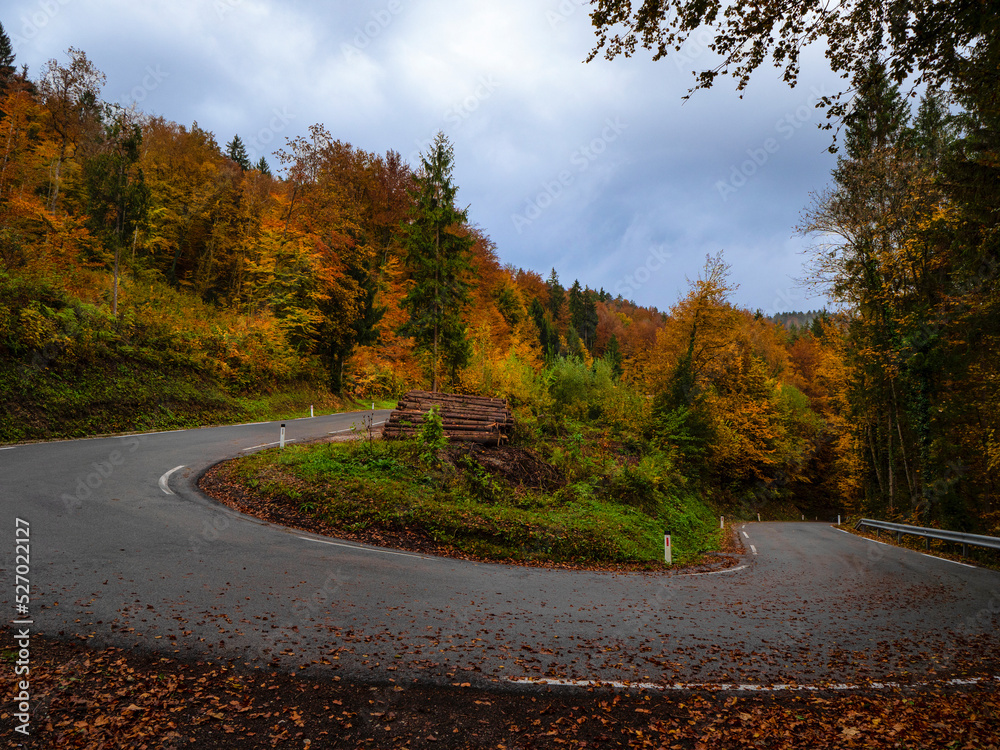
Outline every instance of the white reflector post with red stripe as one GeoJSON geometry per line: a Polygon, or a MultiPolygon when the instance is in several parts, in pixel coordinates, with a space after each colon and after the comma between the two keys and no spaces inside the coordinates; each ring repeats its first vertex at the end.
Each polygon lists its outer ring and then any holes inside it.
{"type": "Polygon", "coordinates": [[[666,564],[672,564],[672,553],[671,536],[669,531],[665,531],[664,539],[665,561],[666,564]]]}

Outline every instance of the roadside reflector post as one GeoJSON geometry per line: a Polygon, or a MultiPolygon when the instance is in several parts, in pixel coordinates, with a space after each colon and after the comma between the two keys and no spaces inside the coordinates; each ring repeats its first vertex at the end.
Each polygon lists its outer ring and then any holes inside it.
{"type": "Polygon", "coordinates": [[[838,526],[841,525],[841,516],[842,515],[838,514],[838,519],[837,524],[838,526]]]}
{"type": "Polygon", "coordinates": [[[720,516],[720,529],[723,529],[724,527],[724,516],[720,516]]]}
{"type": "Polygon", "coordinates": [[[279,444],[281,449],[283,450],[285,446],[285,425],[283,422],[280,427],[280,435],[279,444]]]}
{"type": "Polygon", "coordinates": [[[314,409],[313,405],[310,405],[310,418],[313,418],[314,416],[314,409]]]}
{"type": "Polygon", "coordinates": [[[672,551],[671,536],[669,531],[665,531],[664,540],[664,556],[665,564],[669,565],[672,564],[672,551]]]}
{"type": "Polygon", "coordinates": [[[761,521],[760,513],[757,513],[758,522],[762,522],[761,521]]]}

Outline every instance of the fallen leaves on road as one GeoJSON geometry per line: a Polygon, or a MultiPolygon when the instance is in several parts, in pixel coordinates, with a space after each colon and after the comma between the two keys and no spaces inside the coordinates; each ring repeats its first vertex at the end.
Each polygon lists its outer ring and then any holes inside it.
{"type": "MultiPolygon", "coordinates": [[[[226,662],[188,662],[114,648],[99,650],[35,635],[31,669],[32,735],[43,747],[82,748],[239,747],[243,750],[278,747],[371,748],[587,748],[610,747],[678,750],[896,748],[941,748],[1000,750],[1000,681],[963,688],[803,694],[738,695],[722,692],[691,692],[662,694],[613,692],[605,689],[571,690],[484,691],[463,683],[456,687],[385,683],[365,684],[265,670],[251,670],[226,662]]],[[[13,726],[13,704],[6,702],[0,710],[3,727],[13,726]]],[[[21,737],[9,731],[2,740],[15,748],[21,737]]],[[[13,643],[10,630],[3,630],[0,641],[6,649],[13,643]]]]}

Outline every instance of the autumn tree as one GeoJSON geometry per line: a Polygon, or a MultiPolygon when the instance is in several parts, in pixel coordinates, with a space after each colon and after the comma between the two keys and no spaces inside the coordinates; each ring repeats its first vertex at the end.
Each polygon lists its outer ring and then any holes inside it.
{"type": "Polygon", "coordinates": [[[469,251],[473,243],[464,228],[468,212],[456,208],[454,203],[457,189],[453,181],[454,158],[453,149],[444,134],[439,132],[429,152],[421,155],[421,169],[414,180],[413,207],[405,237],[407,268],[412,285],[403,303],[411,315],[403,330],[415,339],[419,347],[429,352],[431,360],[432,388],[436,392],[439,387],[439,366],[444,361],[453,373],[467,361],[469,351],[463,320],[463,307],[468,298],[469,251]]]}
{"type": "Polygon", "coordinates": [[[49,210],[55,212],[59,200],[63,165],[67,157],[86,135],[100,132],[100,92],[107,78],[89,60],[84,52],[70,47],[68,53],[70,60],[69,65],[62,65],[55,59],[49,60],[37,85],[40,96],[48,114],[49,125],[56,136],[56,150],[53,161],[49,195],[49,210]]]}
{"type": "Polygon", "coordinates": [[[654,431],[660,439],[677,446],[690,461],[696,463],[701,460],[712,438],[711,421],[708,417],[705,398],[714,364],[719,361],[731,340],[735,312],[727,299],[735,287],[729,279],[730,268],[720,253],[706,258],[706,266],[686,297],[673,308],[667,323],[658,333],[645,374],[647,386],[654,395],[654,431]]]}
{"type": "Polygon", "coordinates": [[[103,239],[103,243],[112,256],[113,287],[112,296],[112,314],[117,316],[120,267],[122,251],[146,213],[149,194],[139,162],[143,133],[139,125],[124,110],[109,110],[100,149],[84,166],[88,198],[87,206],[90,224],[94,232],[103,239]]]}
{"type": "MultiPolygon", "coordinates": [[[[986,97],[995,89],[997,47],[1000,43],[1000,18],[990,3],[972,2],[947,3],[936,0],[851,0],[834,4],[813,1],[791,4],[738,0],[725,6],[693,0],[670,0],[633,3],[628,0],[594,0],[591,18],[598,39],[587,60],[603,53],[608,59],[635,54],[638,46],[651,52],[655,61],[680,52],[693,32],[708,29],[712,35],[710,66],[695,73],[694,90],[711,87],[719,75],[733,75],[741,92],[748,84],[752,73],[770,60],[790,86],[797,83],[803,51],[813,42],[823,44],[831,69],[849,79],[853,88],[864,80],[872,60],[885,60],[890,78],[896,85],[911,77],[940,89],[954,87],[986,97]]],[[[819,106],[830,106],[829,113],[835,119],[848,113],[848,101],[841,95],[820,98],[819,106]]]]}

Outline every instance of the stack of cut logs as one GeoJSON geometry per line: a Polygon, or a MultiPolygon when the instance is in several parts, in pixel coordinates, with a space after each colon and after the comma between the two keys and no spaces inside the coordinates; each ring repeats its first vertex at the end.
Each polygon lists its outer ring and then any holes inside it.
{"type": "Polygon", "coordinates": [[[444,434],[451,440],[498,445],[506,442],[514,425],[512,413],[504,400],[491,398],[420,391],[411,391],[401,399],[383,429],[383,437],[388,439],[410,437],[416,435],[427,413],[437,404],[443,423],[444,434]]]}

